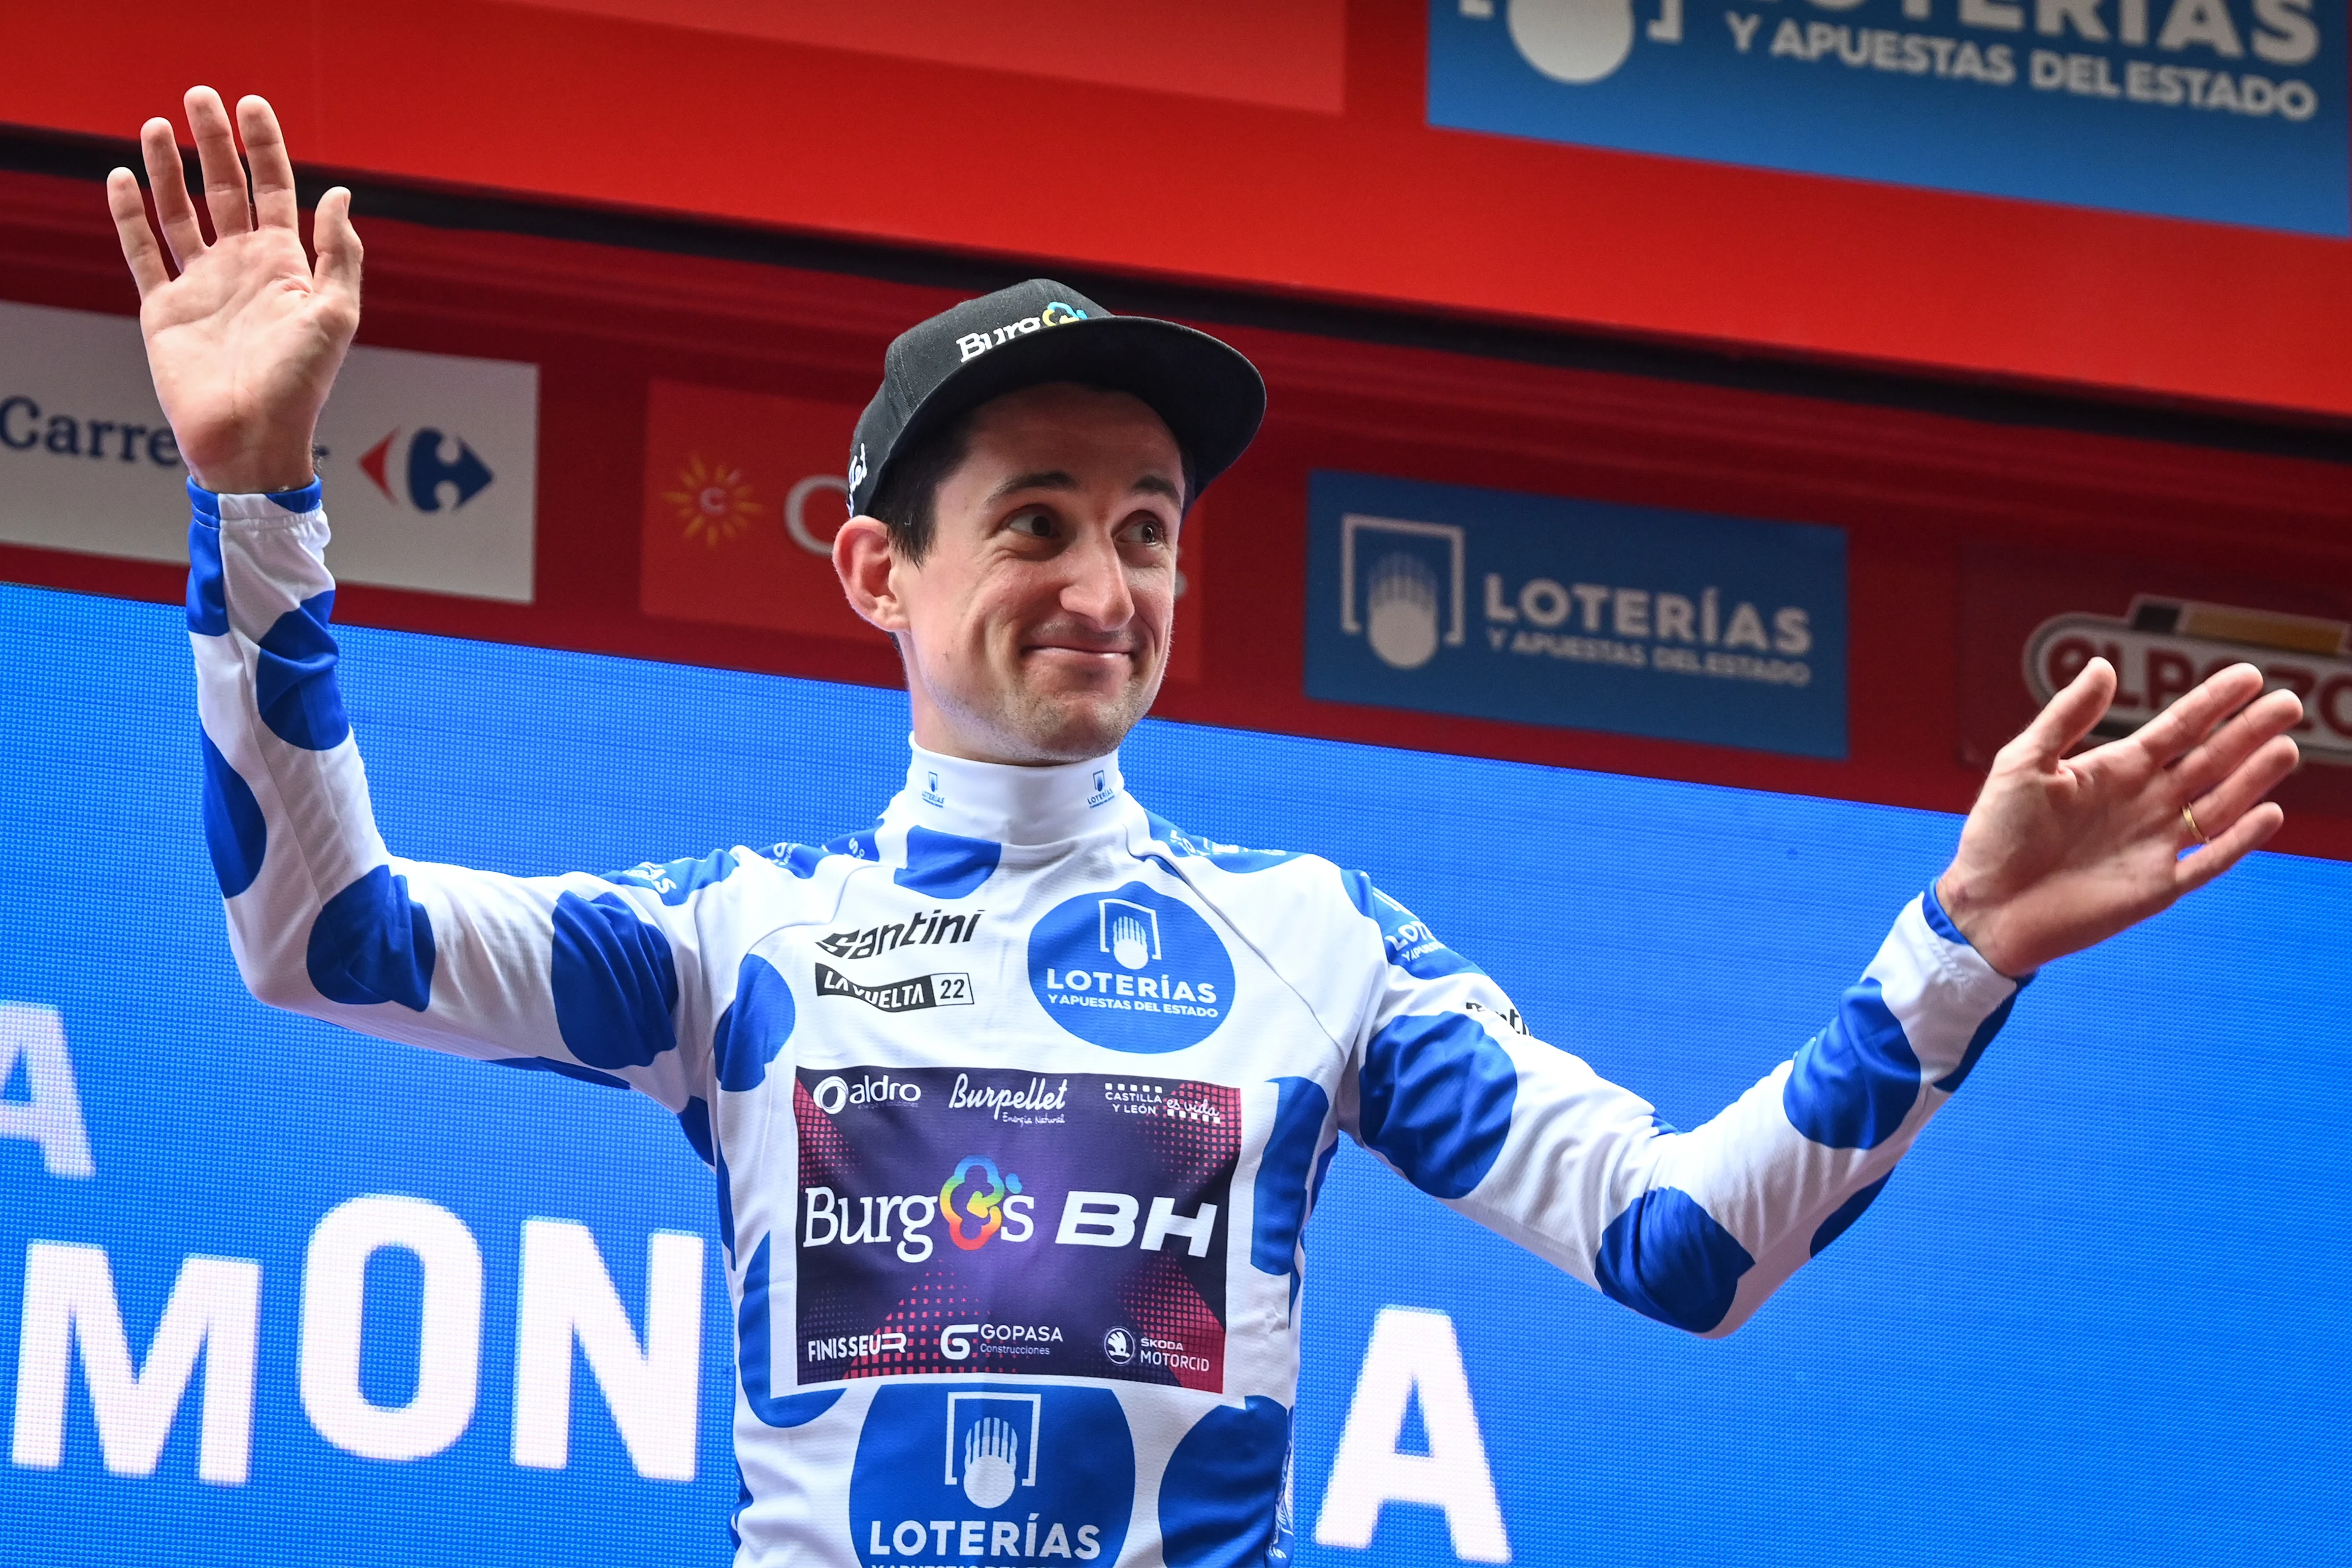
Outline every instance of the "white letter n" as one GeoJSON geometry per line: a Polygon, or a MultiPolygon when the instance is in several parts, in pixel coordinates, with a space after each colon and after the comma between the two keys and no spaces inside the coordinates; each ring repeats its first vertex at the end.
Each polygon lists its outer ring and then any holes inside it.
{"type": "Polygon", "coordinates": [[[201,1353],[205,1364],[197,1471],[200,1480],[217,1485],[243,1485],[248,1478],[261,1269],[254,1261],[194,1256],[185,1258],[141,1370],[133,1368],[108,1257],[100,1247],[35,1241],[27,1247],[11,1458],[20,1468],[55,1468],[61,1464],[69,1367],[78,1343],[104,1467],[110,1474],[140,1478],[153,1474],[201,1353]]]}
{"type": "Polygon", "coordinates": [[[704,1270],[703,1238],[695,1235],[656,1231],[649,1237],[645,1337],[642,1350],[590,1230],[578,1223],[536,1218],[525,1221],[521,1254],[512,1459],[517,1466],[561,1470],[568,1465],[575,1335],[636,1472],[645,1478],[692,1481],[696,1474],[704,1270]]]}
{"type": "Polygon", "coordinates": [[[1480,1563],[1508,1563],[1511,1553],[1451,1318],[1441,1312],[1387,1306],[1375,1321],[1315,1530],[1318,1545],[1368,1549],[1382,1510],[1390,1501],[1430,1505],[1444,1510],[1456,1559],[1480,1563]],[[1423,1456],[1397,1450],[1408,1406],[1417,1393],[1431,1450],[1423,1456]]]}

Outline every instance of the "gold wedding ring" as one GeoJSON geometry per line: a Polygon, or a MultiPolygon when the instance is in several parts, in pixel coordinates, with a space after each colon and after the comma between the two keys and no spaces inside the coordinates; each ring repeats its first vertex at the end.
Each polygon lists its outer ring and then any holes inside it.
{"type": "Polygon", "coordinates": [[[2210,839],[2198,824],[2188,804],[2184,804],[2181,809],[2181,816],[2189,833],[2198,844],[2202,845],[2210,843],[2210,839]]]}

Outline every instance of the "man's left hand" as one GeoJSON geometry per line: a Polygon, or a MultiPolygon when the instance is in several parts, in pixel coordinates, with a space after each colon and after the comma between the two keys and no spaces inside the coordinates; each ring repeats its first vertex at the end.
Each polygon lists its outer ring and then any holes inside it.
{"type": "Polygon", "coordinates": [[[1952,921],[1994,969],[2019,977],[2148,918],[2222,873],[2272,836],[2284,820],[2283,808],[2263,797],[2296,765],[2299,751],[2285,732],[2302,718],[2298,698],[2283,690],[2262,695],[2263,675],[2247,663],[2221,670],[2125,739],[2067,756],[2105,713],[2116,689],[2116,675],[2105,659],[2094,658],[2069,687],[2055,695],[2028,729],[2002,749],[1964,826],[1958,852],[1936,889],[1952,921]]]}

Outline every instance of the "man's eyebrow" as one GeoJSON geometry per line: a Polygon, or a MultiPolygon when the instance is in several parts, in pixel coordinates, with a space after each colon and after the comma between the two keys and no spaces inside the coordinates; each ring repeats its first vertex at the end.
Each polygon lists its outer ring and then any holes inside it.
{"type": "MultiPolygon", "coordinates": [[[[1032,489],[1071,490],[1080,488],[1074,476],[1064,470],[1040,470],[1013,477],[997,487],[990,495],[986,504],[993,505],[1013,495],[1032,489]]],[[[1167,477],[1156,472],[1148,472],[1139,478],[1130,488],[1132,491],[1160,495],[1181,505],[1183,499],[1181,486],[1167,477]]]]}
{"type": "Polygon", "coordinates": [[[992,505],[1013,494],[1031,489],[1076,489],[1077,482],[1072,475],[1064,470],[1042,470],[1016,476],[999,485],[989,496],[987,504],[992,505]]]}

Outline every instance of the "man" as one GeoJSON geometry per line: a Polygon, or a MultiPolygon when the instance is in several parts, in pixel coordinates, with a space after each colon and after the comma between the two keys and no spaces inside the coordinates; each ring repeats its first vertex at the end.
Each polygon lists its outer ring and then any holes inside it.
{"type": "Polygon", "coordinates": [[[1124,791],[1116,750],[1161,679],[1184,511],[1255,433],[1264,389],[1238,353],[1183,327],[1118,316],[1041,280],[965,303],[900,337],[856,437],[835,563],[849,601],[902,650],[915,728],[908,784],[866,833],[613,874],[519,879],[394,858],[380,840],[338,690],[311,428],[357,321],[361,250],[340,188],[318,205],[315,268],[302,253],[289,157],[265,102],[237,106],[250,186],[224,105],[205,88],[188,95],[215,239],[205,243],[164,121],[142,132],[168,269],[129,171],[109,180],[160,396],[194,475],[188,622],[200,677],[207,829],[239,967],[263,1000],[387,1037],[635,1087],[671,1109],[714,1171],[738,1326],[739,1562],[1219,1564],[1288,1560],[1286,1498],[1303,1225],[1339,1135],[1351,1134],[1413,1184],[1647,1315],[1699,1334],[1725,1334],[1866,1207],[1929,1116],[1958,1090],[2035,969],[2160,910],[2263,842],[2282,817],[2262,796],[2294,766],[2297,703],[2243,666],[2218,673],[2133,737],[2069,759],[2115,689],[2096,661],[2000,758],[1942,878],[1907,907],[1824,1031],[1705,1127],[1675,1132],[1641,1100],[1528,1034],[1503,991],[1367,880],[1315,858],[1220,847],[1149,814],[1124,791]]]}

